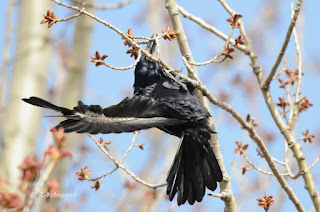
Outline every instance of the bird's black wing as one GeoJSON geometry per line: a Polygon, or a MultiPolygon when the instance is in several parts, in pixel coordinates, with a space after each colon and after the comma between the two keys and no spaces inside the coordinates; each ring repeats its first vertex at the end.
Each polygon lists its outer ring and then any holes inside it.
{"type": "Polygon", "coordinates": [[[131,98],[126,98],[117,105],[114,105],[107,108],[103,109],[98,105],[85,105],[80,101],[78,102],[78,106],[72,110],[54,105],[46,101],[36,97],[32,97],[28,99],[23,99],[23,101],[33,105],[50,109],[61,112],[66,119],[57,125],[56,128],[63,127],[66,132],[90,133],[93,134],[102,133],[104,134],[111,133],[132,132],[137,130],[173,125],[185,122],[180,120],[172,118],[168,118],[164,116],[166,109],[163,105],[153,99],[149,99],[142,97],[134,96],[131,98]]]}
{"type": "Polygon", "coordinates": [[[168,113],[169,117],[175,118],[183,120],[187,120],[192,122],[197,121],[204,120],[211,116],[208,111],[199,101],[195,96],[193,92],[185,91],[177,84],[170,79],[164,79],[163,81],[158,83],[154,89],[150,92],[150,96],[168,108],[168,113]]]}

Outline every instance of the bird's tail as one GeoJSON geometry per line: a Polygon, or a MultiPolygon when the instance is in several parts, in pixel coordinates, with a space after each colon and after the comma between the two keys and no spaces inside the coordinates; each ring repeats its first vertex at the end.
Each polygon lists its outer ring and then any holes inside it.
{"type": "Polygon", "coordinates": [[[204,196],[206,187],[213,191],[217,188],[217,182],[222,182],[222,173],[216,158],[210,147],[208,140],[210,139],[211,135],[210,131],[206,128],[202,129],[191,129],[187,130],[181,139],[180,146],[176,154],[172,165],[170,169],[166,180],[168,184],[167,189],[167,195],[169,195],[170,202],[174,197],[177,192],[177,199],[178,205],[184,204],[187,200],[192,206],[196,200],[200,202],[204,196]]]}

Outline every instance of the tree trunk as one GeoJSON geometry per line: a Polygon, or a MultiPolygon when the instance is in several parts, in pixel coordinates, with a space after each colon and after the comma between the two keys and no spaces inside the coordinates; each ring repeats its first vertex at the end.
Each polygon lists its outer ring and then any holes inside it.
{"type": "Polygon", "coordinates": [[[49,41],[49,35],[50,31],[44,26],[39,24],[43,16],[42,16],[51,6],[50,1],[36,0],[23,0],[19,2],[19,16],[17,28],[17,41],[12,79],[10,90],[8,103],[4,111],[2,119],[2,143],[0,159],[0,164],[1,176],[9,182],[10,190],[16,191],[20,183],[21,171],[17,168],[23,161],[27,155],[32,154],[35,150],[36,143],[40,121],[40,115],[41,111],[35,107],[29,106],[20,100],[32,95],[39,96],[44,96],[46,90],[47,74],[50,52],[51,49],[49,41]]]}
{"type": "MultiPolygon", "coordinates": [[[[73,43],[69,61],[67,66],[68,74],[63,91],[61,95],[63,101],[62,102],[63,107],[69,108],[73,108],[81,98],[82,94],[86,71],[87,71],[88,62],[90,61],[92,34],[93,33],[94,21],[90,18],[86,16],[81,16],[76,19],[76,24],[73,39],[73,43]]],[[[50,177],[57,178],[58,182],[62,184],[65,177],[66,173],[70,166],[70,160],[61,160],[55,167],[50,177]]],[[[75,146],[77,134],[73,133],[67,134],[67,136],[65,149],[72,150],[75,146]]],[[[54,207],[58,206],[59,202],[59,198],[54,198],[48,203],[46,203],[46,207],[54,207]]],[[[94,0],[86,0],[86,4],[90,5],[94,5],[94,0]]],[[[86,10],[92,13],[92,9],[88,7],[86,10]]],[[[46,210],[44,207],[42,211],[46,210]]],[[[62,194],[64,192],[61,190],[62,194]]]]}

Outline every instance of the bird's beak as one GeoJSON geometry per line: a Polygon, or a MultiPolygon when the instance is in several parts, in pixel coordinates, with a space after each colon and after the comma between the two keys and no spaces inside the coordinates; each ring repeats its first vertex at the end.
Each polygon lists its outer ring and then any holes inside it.
{"type": "MultiPolygon", "coordinates": [[[[158,57],[156,50],[156,45],[157,45],[155,41],[154,40],[150,40],[147,45],[146,50],[147,51],[153,56],[156,57],[158,57]]],[[[153,38],[154,38],[158,36],[158,35],[159,34],[155,33],[150,37],[153,38]]]]}

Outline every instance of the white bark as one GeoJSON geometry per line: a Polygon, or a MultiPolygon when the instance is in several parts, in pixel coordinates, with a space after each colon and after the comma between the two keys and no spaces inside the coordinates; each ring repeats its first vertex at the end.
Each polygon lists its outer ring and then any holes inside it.
{"type": "MultiPolygon", "coordinates": [[[[62,98],[62,106],[68,108],[73,108],[81,98],[83,93],[83,89],[85,77],[90,59],[90,55],[94,52],[90,52],[91,48],[92,37],[94,24],[93,20],[86,16],[81,16],[76,19],[76,24],[74,33],[73,38],[73,42],[71,51],[70,58],[67,65],[68,73],[67,79],[64,86],[63,91],[60,95],[62,98]]],[[[70,166],[70,160],[61,160],[55,167],[51,176],[57,179],[62,186],[66,173],[70,166]]],[[[76,138],[77,134],[71,133],[67,135],[66,145],[64,149],[72,150],[76,144],[76,138]]],[[[59,203],[59,199],[55,198],[45,205],[49,207],[56,207],[59,203]]],[[[86,5],[94,5],[94,0],[86,0],[86,5]]],[[[91,8],[85,9],[92,12],[91,8]]],[[[78,6],[82,7],[80,4],[78,6]]],[[[45,200],[41,202],[43,202],[44,204],[45,200]]]]}
{"type": "Polygon", "coordinates": [[[3,138],[0,159],[0,164],[1,176],[8,180],[12,190],[16,190],[20,182],[21,172],[18,167],[23,161],[26,156],[33,153],[35,149],[37,136],[40,123],[40,109],[28,105],[22,102],[21,99],[32,95],[39,96],[44,96],[46,88],[48,63],[50,51],[49,34],[50,30],[46,27],[40,24],[44,14],[50,8],[51,4],[49,1],[37,0],[21,0],[19,3],[19,13],[16,49],[12,79],[8,103],[4,111],[2,122],[2,128],[3,138]]]}

